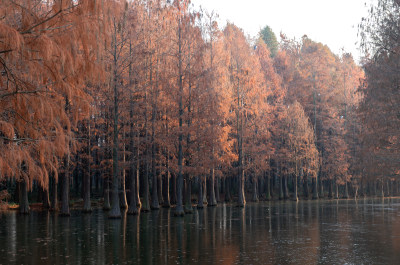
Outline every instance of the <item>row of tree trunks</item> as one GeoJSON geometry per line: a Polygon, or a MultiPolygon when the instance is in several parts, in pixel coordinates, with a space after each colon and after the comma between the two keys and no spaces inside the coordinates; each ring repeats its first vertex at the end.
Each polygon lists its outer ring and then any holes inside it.
{"type": "MultiPolygon", "coordinates": [[[[321,183],[328,191],[328,198],[338,199],[341,198],[349,198],[350,191],[349,186],[354,197],[365,195],[363,194],[382,196],[387,196],[398,193],[399,188],[399,183],[395,181],[391,182],[378,180],[375,184],[360,185],[361,188],[352,185],[348,182],[342,185],[343,196],[339,196],[339,186],[336,182],[336,179],[330,179],[321,183]],[[372,188],[379,186],[379,193],[372,188]]],[[[216,177],[214,182],[210,174],[209,178],[201,177],[196,177],[196,185],[198,189],[198,199],[197,208],[204,208],[206,204],[207,197],[205,192],[207,179],[209,180],[211,188],[218,195],[221,188],[225,198],[230,196],[231,184],[232,179],[226,178],[221,180],[222,186],[219,187],[219,181],[216,177]]],[[[128,187],[129,192],[120,189],[119,194],[129,194],[128,214],[138,214],[140,209],[140,202],[137,201],[139,188],[136,171],[137,167],[136,163],[131,163],[131,167],[127,172],[129,186],[128,187]]],[[[38,190],[38,196],[43,203],[43,207],[53,211],[58,210],[57,199],[57,180],[51,177],[52,192],[45,190],[38,190]]],[[[263,193],[260,190],[259,178],[253,178],[252,185],[253,201],[258,201],[253,199],[264,195],[266,199],[271,199],[272,181],[270,177],[270,172],[263,175],[265,179],[263,193]]],[[[70,216],[69,203],[63,203],[69,195],[69,188],[70,184],[67,172],[63,172],[60,177],[60,184],[63,191],[61,194],[61,204],[60,215],[65,216],[70,216]]],[[[193,212],[191,198],[192,179],[187,175],[184,180],[184,187],[183,192],[185,214],[193,212]]],[[[18,183],[20,200],[20,213],[29,213],[28,190],[27,185],[24,180],[18,183]]],[[[154,185],[159,186],[162,180],[164,186],[162,194],[163,202],[168,202],[172,188],[170,185],[173,179],[168,172],[161,180],[158,178],[154,185]]],[[[293,184],[292,199],[297,201],[299,195],[297,190],[299,178],[294,175],[291,179],[293,184]]],[[[303,181],[303,196],[308,199],[309,183],[305,175],[303,181]]],[[[287,187],[288,177],[280,177],[279,189],[283,192],[287,187]]],[[[83,197],[90,195],[90,184],[86,182],[91,178],[84,175],[84,187],[89,187],[89,192],[84,189],[83,197]]],[[[316,180],[312,179],[311,183],[314,194],[316,180]]],[[[108,181],[104,181],[105,192],[108,186],[108,181]]],[[[215,197],[215,202],[219,201],[219,195],[215,197]]],[[[84,203],[83,211],[88,213],[92,210],[86,211],[84,203]]],[[[213,192],[209,191],[210,202],[213,192]]],[[[170,202],[164,207],[170,207],[170,202]]],[[[67,157],[63,162],[68,163],[67,157]]],[[[214,206],[209,203],[208,206],[214,206]]]]}

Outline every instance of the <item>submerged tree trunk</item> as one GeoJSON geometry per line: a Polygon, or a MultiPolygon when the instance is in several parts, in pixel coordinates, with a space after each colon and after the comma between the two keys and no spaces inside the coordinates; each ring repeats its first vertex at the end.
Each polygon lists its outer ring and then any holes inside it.
{"type": "Polygon", "coordinates": [[[26,180],[22,180],[19,184],[20,188],[20,192],[19,195],[20,199],[19,212],[22,214],[29,214],[30,209],[29,205],[28,196],[28,192],[26,180]]]}

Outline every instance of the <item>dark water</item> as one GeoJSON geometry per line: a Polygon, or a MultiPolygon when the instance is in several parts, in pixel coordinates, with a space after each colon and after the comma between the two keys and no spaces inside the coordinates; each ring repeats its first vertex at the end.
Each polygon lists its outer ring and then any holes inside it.
{"type": "Polygon", "coordinates": [[[390,199],[364,199],[358,200],[282,202],[249,204],[243,209],[228,205],[223,205],[198,211],[183,218],[175,218],[170,210],[163,209],[138,216],[126,216],[119,220],[109,220],[101,210],[96,211],[89,215],[73,212],[71,217],[60,217],[56,214],[44,212],[33,212],[28,216],[19,215],[15,212],[2,213],[0,217],[0,264],[400,264],[400,198],[390,199]]]}

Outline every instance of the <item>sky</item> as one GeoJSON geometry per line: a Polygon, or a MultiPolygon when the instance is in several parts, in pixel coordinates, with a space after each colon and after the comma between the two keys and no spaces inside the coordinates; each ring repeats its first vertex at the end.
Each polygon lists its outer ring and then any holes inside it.
{"type": "Polygon", "coordinates": [[[358,31],[358,25],[363,17],[367,16],[368,12],[368,8],[373,0],[191,0],[195,7],[201,6],[208,11],[214,11],[219,14],[220,20],[219,24],[221,28],[229,21],[242,28],[245,33],[253,37],[257,35],[261,28],[267,25],[271,27],[278,39],[281,32],[290,38],[295,38],[300,40],[303,35],[307,35],[310,39],[327,45],[336,54],[340,54],[343,47],[346,52],[351,52],[357,61],[360,57],[358,31]]]}

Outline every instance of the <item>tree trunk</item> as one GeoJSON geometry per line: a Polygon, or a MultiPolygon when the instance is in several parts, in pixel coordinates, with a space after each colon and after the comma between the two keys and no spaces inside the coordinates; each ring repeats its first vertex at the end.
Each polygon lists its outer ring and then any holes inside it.
{"type": "Polygon", "coordinates": [[[386,182],[387,190],[387,195],[385,196],[390,197],[391,196],[390,189],[390,181],[389,178],[386,182]]]}
{"type": "Polygon", "coordinates": [[[296,174],[294,175],[293,184],[294,184],[293,187],[294,187],[293,190],[294,190],[293,197],[293,201],[298,201],[298,178],[296,174]]]}
{"type": "Polygon", "coordinates": [[[176,176],[175,174],[171,174],[171,179],[170,186],[171,184],[170,201],[171,205],[176,205],[177,201],[176,190],[176,184],[177,186],[176,180],[176,176]]]}
{"type": "MultiPolygon", "coordinates": [[[[123,167],[122,172],[120,187],[119,198],[120,208],[125,209],[129,208],[128,207],[126,192],[126,169],[124,168],[123,167]]],[[[123,162],[125,165],[126,161],[126,157],[125,134],[125,130],[123,130],[123,141],[124,139],[123,148],[123,162]]]]}
{"type": "MultiPolygon", "coordinates": [[[[151,209],[154,210],[158,210],[159,208],[158,187],[158,177],[156,167],[156,153],[155,132],[155,127],[156,113],[157,109],[156,108],[156,104],[153,102],[152,110],[151,125],[151,131],[152,129],[151,136],[151,169],[152,183],[151,204],[151,209]]],[[[153,96],[153,100],[154,102],[154,97],[156,96],[153,96]]]]}
{"type": "MultiPolygon", "coordinates": [[[[163,189],[163,185],[161,171],[158,175],[157,173],[157,181],[158,187],[157,189],[158,193],[159,205],[163,205],[163,192],[162,194],[163,189]]],[[[161,164],[160,167],[161,169],[161,164]]]]}
{"type": "MultiPolygon", "coordinates": [[[[119,195],[118,186],[119,188],[118,167],[118,154],[117,147],[118,149],[116,136],[114,136],[113,157],[113,177],[112,182],[111,203],[111,207],[108,218],[121,218],[120,202],[119,195]]],[[[116,128],[114,127],[114,128],[116,132],[116,128]]]]}
{"type": "Polygon", "coordinates": [[[179,19],[178,26],[178,73],[179,75],[178,79],[179,95],[179,125],[178,148],[178,165],[177,188],[177,200],[174,215],[177,216],[184,216],[183,201],[182,202],[183,184],[183,145],[182,147],[183,135],[182,129],[183,125],[183,116],[184,112],[183,105],[183,61],[182,43],[181,34],[182,34],[181,30],[181,22],[179,19]]]}
{"type": "Polygon", "coordinates": [[[215,177],[215,191],[216,203],[219,203],[220,201],[220,188],[219,181],[219,177],[215,177]]]}
{"type": "Polygon", "coordinates": [[[191,179],[189,175],[187,173],[185,181],[185,204],[184,211],[186,214],[190,214],[193,213],[193,208],[191,202],[191,179]]]}
{"type": "Polygon", "coordinates": [[[50,211],[58,211],[58,204],[57,187],[58,189],[57,180],[56,181],[55,177],[53,173],[52,182],[52,197],[50,203],[51,203],[50,207],[50,211]]]}
{"type": "MultiPolygon", "coordinates": [[[[155,171],[154,173],[153,171],[152,176],[152,190],[151,197],[152,195],[151,205],[151,209],[153,210],[157,210],[159,209],[158,192],[158,177],[155,171]]],[[[151,171],[155,170],[155,166],[154,169],[151,171]]],[[[154,161],[153,162],[154,164],[154,161]]]]}
{"type": "Polygon", "coordinates": [[[332,199],[333,195],[333,192],[332,187],[333,189],[332,184],[333,180],[331,179],[327,180],[329,181],[328,194],[328,198],[331,199],[332,199]]]}
{"type": "Polygon", "coordinates": [[[124,171],[122,175],[121,181],[119,194],[120,208],[123,209],[127,209],[128,207],[126,187],[126,170],[122,170],[124,171]]]}
{"type": "Polygon", "coordinates": [[[67,154],[64,159],[64,172],[62,175],[62,181],[61,200],[61,208],[60,215],[63,216],[70,216],[69,201],[69,188],[70,184],[69,175],[69,159],[67,154]]]}
{"type": "Polygon", "coordinates": [[[270,170],[269,171],[267,175],[266,173],[266,200],[269,201],[271,200],[271,194],[270,189],[271,191],[271,185],[270,170]]]}
{"type": "Polygon", "coordinates": [[[334,184],[335,188],[335,192],[334,197],[335,199],[339,199],[339,187],[336,180],[335,180],[334,184]]]}
{"type": "Polygon", "coordinates": [[[309,196],[309,191],[308,178],[307,174],[304,175],[303,184],[303,190],[304,196],[307,200],[309,196]]]}
{"type": "Polygon", "coordinates": [[[348,183],[349,182],[345,181],[345,189],[343,198],[348,199],[349,198],[348,189],[348,183]]]}
{"type": "Polygon", "coordinates": [[[198,201],[197,208],[201,209],[204,208],[203,197],[203,182],[202,177],[198,177],[198,188],[199,186],[198,193],[198,201]]]}
{"type": "Polygon", "coordinates": [[[44,209],[50,209],[50,201],[49,194],[49,190],[48,188],[46,189],[41,189],[43,203],[42,204],[44,209]]]}
{"type": "Polygon", "coordinates": [[[284,198],[286,201],[289,197],[288,190],[288,185],[287,187],[288,181],[288,177],[286,174],[283,176],[284,190],[284,198]]]}
{"type": "Polygon", "coordinates": [[[258,178],[255,176],[254,178],[253,176],[253,181],[252,186],[253,190],[252,194],[253,192],[252,200],[253,202],[257,202],[259,201],[257,187],[258,178]]]}
{"type": "Polygon", "coordinates": [[[27,184],[25,180],[22,180],[19,184],[20,188],[20,192],[19,195],[20,199],[19,212],[22,214],[29,214],[30,209],[29,205],[28,196],[27,184]]]}
{"type": "Polygon", "coordinates": [[[114,56],[113,64],[113,78],[112,83],[114,100],[113,101],[113,136],[112,159],[113,164],[112,171],[112,182],[111,205],[111,209],[109,213],[109,218],[121,218],[120,202],[118,189],[119,187],[119,158],[118,154],[119,148],[119,133],[118,129],[119,119],[119,112],[118,108],[119,106],[118,93],[118,89],[117,59],[117,47],[116,36],[113,36],[112,44],[113,46],[113,58],[114,56]]]}
{"type": "Polygon", "coordinates": [[[132,215],[136,215],[140,212],[139,211],[137,204],[137,198],[136,191],[137,193],[136,184],[136,177],[135,166],[132,159],[131,161],[131,166],[129,171],[128,172],[129,175],[127,176],[130,178],[129,185],[129,191],[130,189],[129,195],[129,199],[128,214],[132,215]]]}
{"type": "Polygon", "coordinates": [[[83,198],[84,202],[83,207],[83,212],[88,213],[92,211],[91,205],[90,194],[90,172],[86,173],[88,174],[84,174],[85,180],[84,178],[83,184],[84,194],[83,198]]]}
{"type": "Polygon", "coordinates": [[[155,165],[155,143],[153,143],[152,146],[152,174],[152,190],[151,197],[152,195],[151,205],[151,209],[153,210],[157,210],[159,209],[158,190],[158,178],[155,165]]]}
{"type": "MultiPolygon", "coordinates": [[[[146,212],[150,211],[149,191],[149,171],[148,158],[147,160],[148,154],[146,154],[145,157],[146,157],[145,166],[145,174],[146,175],[142,176],[143,182],[142,180],[143,186],[143,199],[142,203],[141,212],[146,212]]],[[[148,152],[147,150],[146,153],[148,152]]]]}
{"type": "Polygon", "coordinates": [[[210,180],[210,203],[209,201],[208,206],[216,206],[217,204],[215,196],[215,172],[214,168],[211,169],[210,180]]]}
{"type": "Polygon", "coordinates": [[[83,212],[84,212],[88,213],[92,211],[91,205],[90,194],[91,185],[90,187],[91,170],[90,166],[91,148],[91,143],[90,139],[91,135],[90,130],[90,117],[87,122],[88,123],[87,130],[88,141],[86,149],[86,152],[88,157],[84,159],[84,167],[86,168],[86,172],[83,172],[84,179],[83,182],[83,190],[84,192],[83,197],[84,203],[83,208],[83,212]]]}
{"type": "MultiPolygon", "coordinates": [[[[135,179],[135,191],[136,204],[139,210],[141,210],[140,209],[142,205],[140,197],[140,170],[139,147],[138,145],[136,148],[137,155],[136,168],[136,173],[134,177],[135,179]]],[[[139,146],[139,136],[138,138],[138,144],[139,146]]]]}
{"type": "Polygon", "coordinates": [[[202,181],[203,185],[203,204],[204,204],[208,205],[207,194],[207,179],[209,178],[205,177],[203,183],[202,181]]]}
{"type": "Polygon", "coordinates": [[[283,200],[284,196],[283,191],[283,184],[284,186],[283,181],[283,176],[280,176],[279,179],[279,200],[283,200]]]}
{"type": "Polygon", "coordinates": [[[320,173],[318,177],[319,193],[319,198],[323,198],[324,196],[323,182],[321,176],[321,175],[320,173]]]}
{"type": "Polygon", "coordinates": [[[104,178],[103,190],[104,202],[103,206],[103,210],[109,211],[111,209],[110,202],[110,198],[109,194],[110,192],[109,177],[105,177],[107,178],[104,178]]]}
{"type": "Polygon", "coordinates": [[[231,200],[231,192],[230,188],[231,190],[230,183],[230,178],[226,177],[224,178],[225,186],[224,184],[225,188],[225,200],[226,202],[230,202],[231,200]]]}
{"type": "Polygon", "coordinates": [[[380,182],[380,195],[378,196],[382,197],[386,196],[384,194],[384,186],[383,181],[384,183],[383,178],[380,182]]]}
{"type": "Polygon", "coordinates": [[[313,200],[317,200],[319,198],[318,195],[318,186],[317,182],[318,183],[316,178],[312,178],[312,186],[313,194],[312,198],[313,200]]]}
{"type": "Polygon", "coordinates": [[[240,166],[239,185],[238,203],[239,208],[240,207],[244,207],[246,203],[245,194],[245,182],[244,171],[242,167],[243,166],[240,166]]]}
{"type": "MultiPolygon", "coordinates": [[[[130,97],[130,122],[129,127],[130,125],[129,138],[129,149],[131,153],[129,157],[130,159],[130,166],[128,172],[128,176],[129,182],[128,180],[129,195],[128,193],[129,198],[129,202],[127,214],[131,215],[136,215],[139,213],[138,204],[138,194],[139,190],[138,181],[138,172],[137,167],[140,165],[137,163],[135,163],[135,155],[134,130],[133,115],[134,111],[133,100],[133,96],[131,92],[130,97]]],[[[129,67],[129,74],[130,80],[132,80],[131,75],[132,77],[132,71],[129,67]]],[[[137,151],[137,161],[139,161],[139,155],[137,151]]],[[[130,45],[130,54],[131,52],[131,43],[130,45]]],[[[137,141],[137,145],[139,145],[139,141],[137,141]]],[[[136,149],[139,151],[139,148],[136,149]]]]}
{"type": "Polygon", "coordinates": [[[162,206],[165,208],[170,208],[171,204],[170,205],[169,187],[169,185],[170,175],[169,170],[167,165],[167,171],[163,179],[163,190],[162,188],[163,196],[163,202],[162,206]]]}

